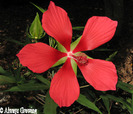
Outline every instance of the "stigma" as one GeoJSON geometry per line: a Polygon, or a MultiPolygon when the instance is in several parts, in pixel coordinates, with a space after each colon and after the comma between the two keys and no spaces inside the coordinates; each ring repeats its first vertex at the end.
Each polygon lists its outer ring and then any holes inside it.
{"type": "Polygon", "coordinates": [[[74,59],[79,65],[87,65],[88,63],[88,59],[86,54],[82,53],[72,54],[74,53],[70,51],[70,52],[67,53],[67,57],[74,59]]]}

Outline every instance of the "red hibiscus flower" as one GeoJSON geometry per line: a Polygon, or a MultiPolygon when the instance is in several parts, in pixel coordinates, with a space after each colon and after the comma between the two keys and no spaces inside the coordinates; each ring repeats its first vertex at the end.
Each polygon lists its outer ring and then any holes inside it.
{"type": "Polygon", "coordinates": [[[81,51],[92,50],[105,43],[109,41],[113,36],[116,30],[117,25],[117,21],[112,20],[107,17],[94,16],[89,19],[88,20],[81,38],[79,42],[75,48],[71,50],[70,46],[72,38],[72,26],[68,16],[65,10],[57,6],[51,1],[47,11],[44,12],[42,20],[42,26],[46,33],[56,39],[59,43],[63,45],[67,51],[68,52],[61,52],[55,49],[44,43],[39,43],[27,44],[17,55],[22,65],[27,67],[31,70],[36,73],[41,73],[47,70],[52,66],[59,60],[64,57],[67,57],[67,59],[62,67],[54,76],[51,82],[50,90],[49,92],[51,97],[60,107],[65,106],[70,106],[74,101],[78,99],[80,92],[80,88],[74,71],[72,66],[71,59],[75,60],[78,66],[87,82],[91,85],[97,90],[105,91],[110,90],[116,90],[116,86],[117,80],[118,79],[116,70],[115,65],[111,62],[103,60],[95,59],[90,59],[83,53],[76,53],[81,51]]]}

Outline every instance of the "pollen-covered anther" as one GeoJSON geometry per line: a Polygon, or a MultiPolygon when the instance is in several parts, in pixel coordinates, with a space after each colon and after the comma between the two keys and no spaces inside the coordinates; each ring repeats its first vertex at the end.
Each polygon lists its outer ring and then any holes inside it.
{"type": "Polygon", "coordinates": [[[78,55],[73,55],[73,58],[81,65],[87,65],[88,64],[88,60],[87,56],[83,53],[79,53],[78,55]]]}

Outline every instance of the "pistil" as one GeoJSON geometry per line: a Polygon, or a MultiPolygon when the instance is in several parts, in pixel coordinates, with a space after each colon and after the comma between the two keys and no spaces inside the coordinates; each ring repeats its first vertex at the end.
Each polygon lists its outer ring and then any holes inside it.
{"type": "Polygon", "coordinates": [[[72,52],[68,52],[67,54],[67,58],[68,57],[73,59],[81,65],[87,65],[88,63],[88,59],[86,54],[82,53],[78,53],[74,55],[72,52]]]}

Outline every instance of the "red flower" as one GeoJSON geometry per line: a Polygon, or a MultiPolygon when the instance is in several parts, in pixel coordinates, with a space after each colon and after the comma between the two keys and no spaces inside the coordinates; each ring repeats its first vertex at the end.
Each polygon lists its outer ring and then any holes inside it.
{"type": "Polygon", "coordinates": [[[47,11],[44,12],[42,20],[42,24],[43,28],[47,33],[49,35],[53,37],[66,48],[67,52],[65,53],[59,51],[53,48],[46,44],[42,43],[27,44],[17,55],[22,65],[27,67],[34,72],[39,73],[41,73],[47,70],[52,66],[60,59],[63,57],[67,57],[66,61],[62,67],[54,76],[51,82],[50,91],[49,90],[51,98],[61,107],[64,106],[70,106],[74,101],[78,99],[80,92],[80,90],[78,82],[75,74],[71,64],[71,59],[75,60],[78,66],[87,82],[91,85],[97,90],[105,91],[108,90],[116,90],[116,86],[117,80],[118,79],[116,70],[115,66],[112,62],[96,59],[88,59],[86,55],[82,53],[74,54],[77,52],[81,51],[92,50],[105,43],[109,41],[113,36],[115,32],[117,25],[117,21],[112,20],[107,17],[94,16],[89,19],[88,20],[86,25],[82,36],[80,41],[76,47],[75,49],[71,50],[70,47],[71,42],[72,38],[72,26],[68,16],[65,10],[57,6],[51,1],[47,11]]]}

